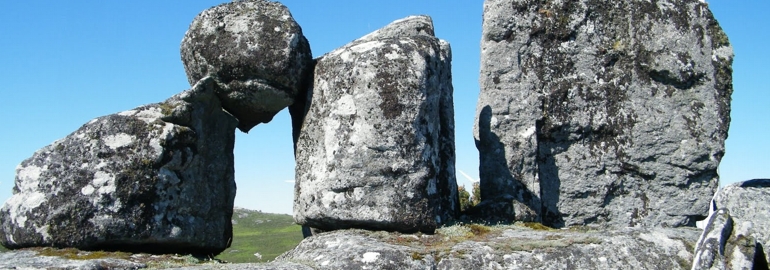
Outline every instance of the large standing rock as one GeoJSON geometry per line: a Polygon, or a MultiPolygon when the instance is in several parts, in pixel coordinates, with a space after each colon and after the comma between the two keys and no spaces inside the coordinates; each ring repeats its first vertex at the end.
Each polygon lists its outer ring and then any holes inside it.
{"type": "Polygon", "coordinates": [[[695,221],[706,217],[710,200],[718,185],[717,167],[724,153],[724,144],[730,120],[731,66],[733,54],[727,38],[703,1],[691,0],[661,1],[625,1],[591,0],[570,1],[486,0],[484,7],[481,72],[481,91],[477,108],[477,125],[474,131],[480,153],[481,196],[483,200],[513,204],[509,209],[521,209],[506,218],[538,220],[555,227],[583,224],[596,224],[612,226],[694,226],[695,221]]]}
{"type": "Polygon", "coordinates": [[[0,211],[0,240],[4,246],[11,248],[38,246],[73,247],[84,249],[132,250],[147,252],[211,254],[220,252],[229,246],[232,235],[231,220],[235,190],[233,163],[234,134],[237,121],[223,110],[215,93],[216,84],[210,79],[204,79],[190,89],[165,101],[94,119],[63,139],[41,149],[18,166],[13,194],[0,211]]]}
{"type": "Polygon", "coordinates": [[[317,59],[313,84],[296,148],[297,161],[294,212],[297,223],[324,230],[354,227],[358,228],[409,231],[433,231],[436,227],[454,216],[459,208],[454,171],[454,142],[451,75],[449,44],[434,37],[432,22],[427,15],[400,20],[317,59]]]}
{"type": "Polygon", "coordinates": [[[226,3],[204,11],[194,19],[181,44],[181,56],[191,85],[206,76],[216,77],[220,86],[217,93],[221,100],[224,108],[239,120],[238,128],[246,132],[259,123],[267,123],[281,110],[292,104],[300,90],[306,87],[306,79],[310,77],[312,56],[308,42],[303,35],[300,26],[295,22],[287,8],[280,3],[261,0],[251,0],[226,3]]]}

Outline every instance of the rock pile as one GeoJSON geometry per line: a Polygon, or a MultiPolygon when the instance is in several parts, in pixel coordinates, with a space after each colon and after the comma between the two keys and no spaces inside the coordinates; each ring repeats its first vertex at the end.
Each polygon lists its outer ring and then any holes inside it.
{"type": "Polygon", "coordinates": [[[708,215],[708,204],[718,185],[717,167],[724,153],[730,110],[732,49],[725,35],[703,1],[570,1],[486,0],[484,6],[481,71],[481,91],[477,108],[477,124],[474,131],[480,155],[481,196],[485,205],[503,205],[500,212],[487,214],[503,220],[532,220],[556,227],[576,225],[624,226],[691,226],[708,215]]]}
{"type": "Polygon", "coordinates": [[[455,216],[458,210],[457,186],[454,177],[454,122],[451,79],[451,55],[448,43],[435,38],[431,19],[426,16],[405,18],[352,42],[317,59],[306,113],[296,146],[296,159],[295,218],[298,223],[323,230],[358,228],[412,232],[417,231],[432,232],[438,226],[455,216]]]}
{"type": "Polygon", "coordinates": [[[246,132],[290,105],[296,156],[295,220],[306,227],[338,231],[313,236],[266,268],[438,268],[615,269],[640,268],[695,269],[767,266],[769,180],[754,180],[728,187],[714,197],[713,214],[694,251],[698,230],[686,227],[707,216],[718,182],[717,167],[723,155],[730,110],[732,48],[704,2],[693,0],[661,1],[587,1],[485,0],[483,21],[481,87],[474,132],[480,155],[481,203],[466,214],[488,222],[529,221],[573,230],[554,230],[532,222],[494,227],[463,225],[439,228],[458,216],[459,208],[455,171],[453,94],[450,43],[436,38],[431,17],[414,16],[401,19],[314,60],[308,42],[284,5],[264,0],[230,2],[205,11],[194,19],[181,44],[182,59],[192,88],[161,102],[94,119],[63,139],[41,149],[18,166],[14,194],[0,210],[0,243],[11,248],[46,246],[150,252],[216,254],[229,247],[234,195],[233,149],[235,128],[246,132]],[[390,230],[394,233],[342,229],[390,230]],[[419,231],[434,235],[401,235],[419,231]],[[523,229],[522,224],[541,229],[523,229]]]}
{"type": "Polygon", "coordinates": [[[205,11],[195,18],[182,43],[181,54],[192,88],[165,101],[94,119],[69,136],[40,150],[18,167],[13,197],[7,201],[0,212],[2,245],[12,248],[45,246],[169,253],[217,254],[229,246],[232,239],[231,219],[235,194],[233,158],[234,134],[236,126],[245,132],[258,123],[269,121],[273,115],[293,102],[311,71],[311,59],[309,46],[300,29],[285,6],[273,2],[257,0],[227,3],[205,11]]]}

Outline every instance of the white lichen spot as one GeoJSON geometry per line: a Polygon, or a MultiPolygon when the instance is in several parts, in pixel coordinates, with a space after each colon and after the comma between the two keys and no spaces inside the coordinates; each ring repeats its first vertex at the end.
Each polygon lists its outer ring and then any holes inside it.
{"type": "Polygon", "coordinates": [[[337,247],[342,243],[341,240],[337,239],[330,241],[325,242],[326,248],[333,248],[337,247]]]}
{"type": "Polygon", "coordinates": [[[102,171],[97,171],[94,175],[93,181],[92,182],[94,186],[98,186],[99,187],[103,186],[109,182],[113,181],[114,179],[113,175],[110,174],[102,171]]]}
{"type": "Polygon", "coordinates": [[[94,167],[95,169],[99,169],[103,168],[108,165],[106,162],[103,161],[101,162],[94,167]]]}
{"type": "Polygon", "coordinates": [[[232,18],[235,16],[233,15],[228,15],[230,16],[226,16],[225,21],[227,21],[224,26],[224,29],[229,32],[234,33],[240,33],[247,32],[250,28],[247,20],[232,18]]]}
{"type": "Polygon", "coordinates": [[[91,185],[87,185],[82,188],[81,189],[81,194],[87,196],[92,194],[95,190],[95,188],[91,185]]]}
{"type": "Polygon", "coordinates": [[[151,123],[164,116],[164,115],[161,108],[155,107],[149,107],[143,110],[142,110],[135,114],[135,116],[146,123],[151,123]]]}
{"type": "Polygon", "coordinates": [[[7,200],[3,209],[7,209],[11,220],[19,227],[24,227],[27,220],[27,214],[31,212],[42,204],[47,201],[45,194],[35,191],[31,192],[25,192],[17,193],[7,200]]]}
{"type": "Polygon", "coordinates": [[[381,41],[369,41],[371,42],[367,42],[355,45],[349,48],[349,49],[355,53],[359,53],[364,52],[383,46],[385,43],[381,41]]]}
{"type": "Polygon", "coordinates": [[[40,176],[45,169],[44,168],[32,165],[24,167],[19,165],[16,169],[17,173],[17,187],[23,192],[28,191],[32,191],[37,189],[39,181],[38,180],[40,176]]]}
{"type": "Polygon", "coordinates": [[[537,127],[533,126],[524,131],[525,132],[520,133],[520,136],[523,138],[528,138],[532,136],[535,132],[537,127]]]}
{"type": "Polygon", "coordinates": [[[365,263],[372,263],[376,261],[380,256],[380,253],[376,252],[367,252],[363,254],[363,257],[361,261],[365,263]]]}
{"type": "Polygon", "coordinates": [[[496,118],[498,117],[492,116],[490,120],[490,125],[493,127],[497,127],[499,123],[499,120],[496,118]]]}
{"type": "Polygon", "coordinates": [[[125,116],[132,116],[136,114],[136,111],[134,110],[128,110],[126,111],[125,111],[118,113],[118,115],[125,116]]]}
{"type": "Polygon", "coordinates": [[[114,150],[115,149],[129,145],[132,143],[136,140],[135,136],[123,133],[118,133],[120,134],[111,135],[104,138],[103,141],[105,145],[114,150]]]}
{"type": "Polygon", "coordinates": [[[275,33],[276,32],[280,32],[281,31],[281,27],[277,26],[274,28],[275,33]]]}
{"type": "Polygon", "coordinates": [[[385,53],[385,57],[390,60],[396,60],[404,58],[402,55],[396,52],[390,52],[386,54],[385,53]]]}
{"type": "Polygon", "coordinates": [[[169,236],[172,237],[178,237],[181,233],[181,228],[177,226],[173,226],[172,228],[169,236]]]}
{"type": "Polygon", "coordinates": [[[160,135],[149,140],[149,144],[152,149],[154,150],[154,154],[160,158],[162,157],[163,149],[163,145],[162,147],[161,143],[169,138],[174,126],[173,124],[166,123],[163,128],[163,130],[161,134],[160,135]]]}
{"type": "Polygon", "coordinates": [[[49,229],[49,225],[44,225],[44,226],[37,227],[39,226],[35,226],[35,231],[42,236],[43,240],[46,241],[50,238],[49,229]]]}
{"type": "Polygon", "coordinates": [[[332,113],[338,115],[352,115],[356,113],[356,106],[355,101],[353,95],[346,94],[341,97],[337,100],[332,113]]]}

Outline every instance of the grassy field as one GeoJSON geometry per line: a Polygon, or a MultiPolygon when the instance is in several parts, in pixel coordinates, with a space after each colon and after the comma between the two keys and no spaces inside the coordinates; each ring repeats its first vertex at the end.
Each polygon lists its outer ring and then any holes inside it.
{"type": "Polygon", "coordinates": [[[236,208],[233,215],[233,241],[230,248],[222,252],[217,258],[224,261],[236,263],[257,262],[265,262],[273,259],[279,255],[295,247],[302,239],[301,226],[295,224],[293,218],[289,215],[263,213],[259,211],[236,208]],[[262,257],[255,256],[255,253],[259,253],[262,257]]]}

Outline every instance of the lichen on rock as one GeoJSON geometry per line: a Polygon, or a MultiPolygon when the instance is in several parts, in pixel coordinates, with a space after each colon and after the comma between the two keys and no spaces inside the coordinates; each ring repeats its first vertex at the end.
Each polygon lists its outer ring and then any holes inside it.
{"type": "Polygon", "coordinates": [[[236,120],[223,111],[215,93],[216,85],[212,79],[205,78],[188,90],[163,102],[144,106],[91,120],[72,134],[41,149],[19,165],[13,194],[0,211],[0,240],[5,247],[14,248],[39,246],[74,247],[82,249],[139,250],[147,252],[170,252],[208,254],[218,253],[227,248],[232,234],[230,221],[235,193],[232,153],[236,120]]]}
{"type": "Polygon", "coordinates": [[[509,204],[495,218],[499,220],[536,220],[555,227],[586,225],[622,227],[629,226],[692,226],[707,215],[708,202],[718,186],[717,167],[723,155],[730,111],[732,48],[704,2],[691,0],[663,1],[568,1],[486,0],[484,7],[481,71],[481,89],[474,132],[480,155],[481,197],[490,205],[509,204]],[[510,213],[514,207],[521,210],[510,213]]]}
{"type": "Polygon", "coordinates": [[[301,29],[285,6],[277,2],[263,0],[239,1],[222,4],[204,11],[193,20],[181,44],[181,54],[190,85],[207,76],[214,78],[218,85],[217,95],[221,100],[224,108],[239,120],[238,128],[246,133],[258,123],[267,123],[281,110],[292,104],[300,91],[305,88],[312,71],[312,56],[308,42],[302,33],[301,29]]]}
{"type": "Polygon", "coordinates": [[[454,216],[459,209],[454,172],[454,128],[449,45],[433,36],[432,22],[428,16],[415,16],[399,20],[375,32],[322,56],[316,60],[314,79],[305,113],[292,116],[304,118],[296,145],[297,169],[295,196],[295,219],[301,224],[325,230],[357,228],[409,231],[431,231],[454,216]]]}

